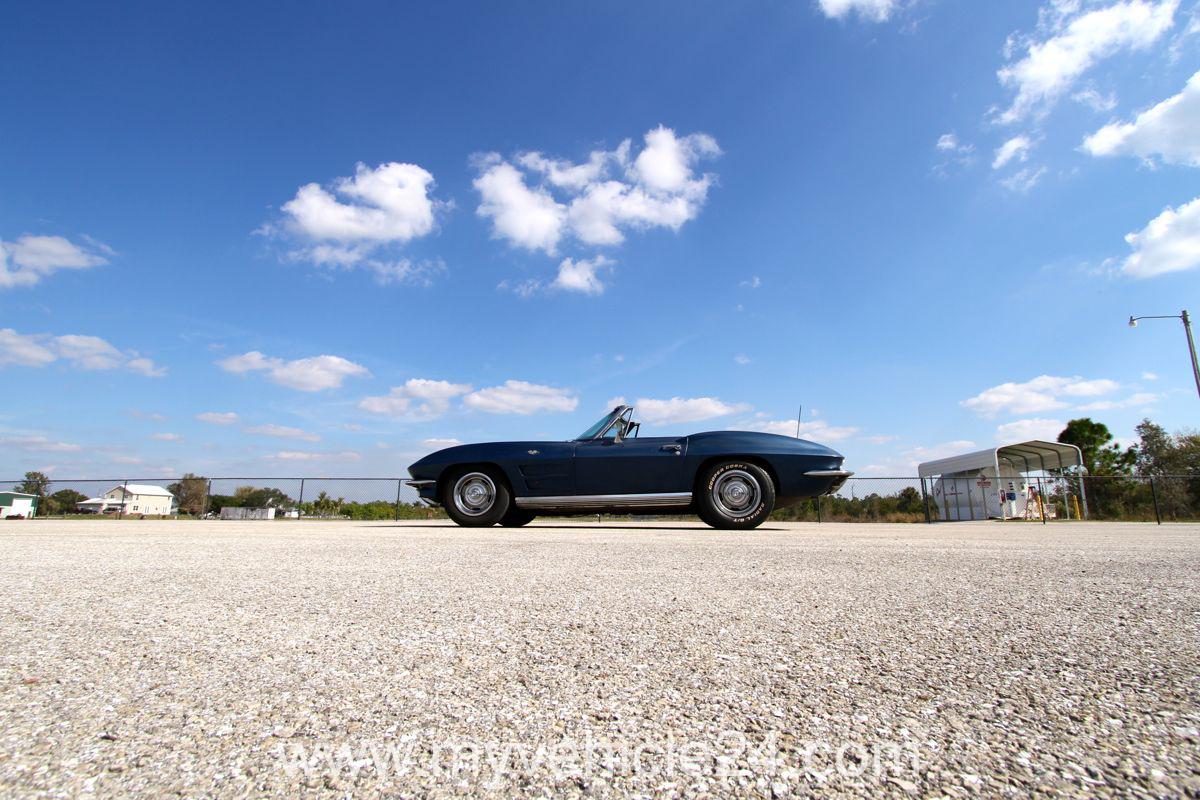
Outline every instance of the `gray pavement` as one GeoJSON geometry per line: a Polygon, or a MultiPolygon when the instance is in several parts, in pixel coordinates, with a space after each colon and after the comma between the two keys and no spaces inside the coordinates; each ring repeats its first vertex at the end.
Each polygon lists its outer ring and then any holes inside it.
{"type": "Polygon", "coordinates": [[[54,521],[0,522],[0,796],[71,796],[519,795],[1146,796],[1200,795],[1200,526],[1090,523],[894,525],[773,524],[751,533],[716,532],[695,524],[572,523],[469,531],[443,523],[54,521]]]}

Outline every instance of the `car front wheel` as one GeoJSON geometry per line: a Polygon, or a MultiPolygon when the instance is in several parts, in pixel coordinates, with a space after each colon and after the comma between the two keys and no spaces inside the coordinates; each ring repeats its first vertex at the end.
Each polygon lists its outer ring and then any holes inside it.
{"type": "Polygon", "coordinates": [[[712,527],[720,529],[753,529],[768,518],[775,504],[775,489],[770,476],[759,466],[744,461],[730,460],[717,463],[705,470],[697,486],[697,509],[702,520],[712,527]]]}
{"type": "Polygon", "coordinates": [[[511,496],[506,484],[500,475],[491,468],[466,469],[451,476],[442,487],[442,503],[449,517],[460,526],[475,527],[486,527],[500,522],[510,508],[511,496]]]}

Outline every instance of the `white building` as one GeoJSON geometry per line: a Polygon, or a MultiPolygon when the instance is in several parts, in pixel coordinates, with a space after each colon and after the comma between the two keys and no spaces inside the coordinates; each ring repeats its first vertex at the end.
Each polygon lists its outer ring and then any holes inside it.
{"type": "Polygon", "coordinates": [[[164,487],[147,484],[129,484],[114,487],[101,496],[77,503],[77,509],[83,512],[94,513],[118,512],[127,515],[159,515],[164,516],[177,513],[177,499],[164,487]]]}
{"type": "Polygon", "coordinates": [[[1080,477],[1085,473],[1081,451],[1074,445],[1034,440],[964,454],[919,464],[918,473],[921,480],[932,479],[932,495],[942,521],[1029,518],[1053,518],[1060,501],[1068,518],[1087,517],[1086,490],[1080,477]]]}
{"type": "Polygon", "coordinates": [[[37,495],[11,491],[0,491],[0,520],[18,516],[28,519],[35,516],[38,500],[37,495]]]}
{"type": "Polygon", "coordinates": [[[273,507],[257,508],[253,507],[222,507],[220,513],[220,519],[225,520],[271,520],[275,519],[276,509],[273,507]]]}

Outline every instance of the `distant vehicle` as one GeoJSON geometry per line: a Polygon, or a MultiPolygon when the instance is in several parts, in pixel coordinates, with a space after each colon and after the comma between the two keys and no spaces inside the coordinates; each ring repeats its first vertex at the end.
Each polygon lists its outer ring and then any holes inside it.
{"type": "Polygon", "coordinates": [[[737,431],[706,432],[677,437],[639,437],[640,423],[633,420],[634,407],[620,404],[574,440],[485,443],[454,446],[427,455],[409,467],[410,484],[428,504],[441,505],[456,524],[473,527],[526,525],[539,515],[558,516],[605,513],[654,514],[696,513],[713,528],[750,529],[764,522],[774,508],[836,491],[852,473],[842,469],[844,456],[825,446],[801,439],[765,433],[737,431]]]}

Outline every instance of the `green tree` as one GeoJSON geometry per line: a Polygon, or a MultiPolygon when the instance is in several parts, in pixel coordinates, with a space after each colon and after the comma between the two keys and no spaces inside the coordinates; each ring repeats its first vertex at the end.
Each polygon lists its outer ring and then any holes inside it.
{"type": "Polygon", "coordinates": [[[1122,452],[1119,445],[1113,442],[1113,437],[1107,426],[1088,418],[1071,419],[1058,437],[1058,442],[1075,445],[1080,448],[1088,473],[1093,476],[1101,476],[1127,474],[1132,466],[1135,458],[1135,450],[1131,448],[1122,452]]]}
{"type": "Polygon", "coordinates": [[[184,475],[179,482],[170,484],[167,488],[176,498],[180,512],[193,515],[199,515],[203,513],[208,491],[208,478],[188,472],[184,475]]]}
{"type": "Polygon", "coordinates": [[[71,513],[77,510],[77,504],[87,499],[87,495],[72,489],[63,489],[54,493],[47,498],[47,513],[54,514],[64,514],[71,513]]]}
{"type": "Polygon", "coordinates": [[[295,501],[282,491],[277,488],[269,487],[262,488],[250,486],[237,487],[234,495],[237,505],[245,507],[258,508],[272,507],[277,508],[290,508],[295,505],[295,501]]]}
{"type": "Polygon", "coordinates": [[[35,495],[40,498],[44,498],[51,483],[49,478],[44,473],[36,471],[30,471],[25,473],[24,480],[13,487],[15,492],[35,495]]]}

